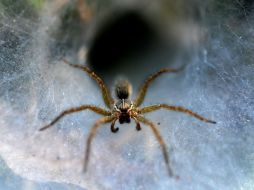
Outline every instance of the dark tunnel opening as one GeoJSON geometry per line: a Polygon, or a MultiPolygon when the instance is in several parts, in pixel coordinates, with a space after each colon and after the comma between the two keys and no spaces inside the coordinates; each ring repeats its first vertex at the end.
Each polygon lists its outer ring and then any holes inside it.
{"type": "Polygon", "coordinates": [[[122,65],[124,60],[134,56],[141,56],[143,55],[156,44],[160,41],[158,33],[149,21],[141,14],[135,11],[127,11],[113,15],[105,22],[101,26],[96,33],[89,49],[88,56],[88,62],[93,69],[100,73],[104,73],[113,68],[116,69],[122,65]]]}

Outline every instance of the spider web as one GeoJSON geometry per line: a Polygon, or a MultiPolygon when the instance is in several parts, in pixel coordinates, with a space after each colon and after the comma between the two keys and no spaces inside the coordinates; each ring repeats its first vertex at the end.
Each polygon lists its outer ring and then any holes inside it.
{"type": "MultiPolygon", "coordinates": [[[[65,0],[46,1],[39,4],[25,0],[17,2],[0,1],[0,154],[1,158],[0,189],[196,189],[254,189],[254,167],[254,120],[254,74],[253,58],[254,42],[253,4],[247,4],[248,1],[208,1],[204,3],[197,1],[190,2],[193,6],[184,1],[177,3],[169,1],[123,1],[124,5],[116,1],[94,1],[93,7],[95,14],[103,16],[102,12],[116,6],[123,7],[135,6],[138,10],[145,5],[147,9],[146,15],[152,14],[162,22],[164,35],[174,36],[177,41],[177,55],[167,63],[169,67],[182,65],[188,63],[183,72],[176,75],[165,75],[153,83],[147,94],[144,105],[156,103],[165,103],[184,106],[206,117],[217,121],[216,126],[201,122],[180,113],[159,111],[146,116],[156,123],[160,123],[159,128],[166,142],[171,159],[171,165],[174,172],[181,177],[177,182],[168,178],[160,148],[151,131],[142,125],[142,132],[136,132],[133,124],[120,126],[118,134],[111,134],[109,126],[101,127],[93,142],[87,174],[81,173],[84,155],[85,141],[90,128],[99,116],[88,111],[67,116],[50,129],[38,133],[39,128],[46,124],[64,109],[82,104],[93,104],[104,107],[99,90],[93,81],[83,73],[62,63],[62,57],[74,62],[84,63],[87,49],[87,37],[98,20],[96,15],[86,24],[75,20],[75,15],[68,12],[75,9],[76,3],[65,0]],[[7,181],[11,179],[12,185],[7,181]],[[63,19],[67,24],[63,25],[63,19]]],[[[150,54],[136,60],[132,59],[132,65],[122,65],[130,74],[135,90],[148,73],[161,67],[160,63],[152,68],[146,66],[157,60],[150,54]],[[137,72],[134,67],[141,59],[143,70],[137,72]]],[[[115,77],[107,74],[107,82],[115,77]]]]}

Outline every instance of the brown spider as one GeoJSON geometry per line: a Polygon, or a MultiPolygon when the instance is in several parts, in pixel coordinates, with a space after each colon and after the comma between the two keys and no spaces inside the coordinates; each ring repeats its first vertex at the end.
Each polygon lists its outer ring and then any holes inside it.
{"type": "Polygon", "coordinates": [[[52,122],[45,126],[40,129],[40,132],[52,126],[63,117],[68,114],[88,109],[97,113],[104,116],[96,121],[92,128],[90,130],[86,145],[86,148],[84,164],[84,171],[86,171],[89,159],[90,149],[91,144],[92,140],[95,135],[98,128],[103,124],[111,122],[111,130],[114,134],[120,129],[115,127],[115,123],[118,119],[120,124],[129,123],[132,118],[136,124],[136,130],[139,131],[141,130],[140,122],[150,127],[155,136],[159,142],[162,149],[164,158],[168,171],[169,176],[173,176],[172,170],[170,166],[170,162],[165,143],[161,135],[153,122],[145,118],[142,114],[158,110],[159,109],[164,109],[176,111],[186,113],[202,121],[215,124],[216,122],[205,118],[190,110],[183,107],[164,104],[158,104],[145,107],[141,108],[139,107],[142,103],[145,97],[148,88],[151,82],[159,76],[164,73],[171,72],[177,72],[182,69],[169,69],[165,68],[160,70],[149,77],[145,81],[143,85],[141,86],[136,99],[132,102],[129,98],[132,90],[130,83],[126,80],[120,80],[116,82],[115,88],[115,92],[117,99],[116,101],[113,100],[105,84],[101,78],[88,68],[84,66],[76,65],[70,63],[64,60],[65,63],[71,66],[82,70],[86,72],[92,78],[97,82],[101,90],[103,99],[105,104],[109,110],[106,110],[97,106],[91,105],[82,105],[78,107],[74,107],[66,110],[60,113],[52,122]]]}

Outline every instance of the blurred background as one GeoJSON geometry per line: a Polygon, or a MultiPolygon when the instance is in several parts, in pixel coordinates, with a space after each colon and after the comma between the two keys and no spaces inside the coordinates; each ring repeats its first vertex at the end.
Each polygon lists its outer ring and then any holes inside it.
{"type": "Polygon", "coordinates": [[[204,190],[250,190],[254,189],[254,63],[254,2],[250,0],[181,0],[177,1],[169,0],[52,0],[0,0],[0,190],[52,190],[115,189],[204,190]],[[65,109],[83,104],[94,104],[105,108],[97,84],[84,73],[63,63],[63,58],[71,62],[88,66],[101,76],[112,91],[115,79],[120,76],[125,76],[133,85],[135,98],[138,88],[147,76],[161,68],[185,68],[182,72],[175,74],[165,74],[152,83],[142,106],[160,103],[183,106],[217,122],[216,125],[207,124],[183,114],[169,111],[158,111],[145,116],[156,123],[166,143],[171,159],[171,166],[175,174],[180,176],[179,181],[168,177],[160,146],[149,129],[142,125],[142,132],[135,131],[135,123],[121,125],[118,134],[112,134],[108,125],[100,128],[93,142],[90,161],[87,173],[82,173],[85,143],[90,128],[99,116],[88,111],[69,115],[49,129],[42,132],[37,131],[65,109]]]}

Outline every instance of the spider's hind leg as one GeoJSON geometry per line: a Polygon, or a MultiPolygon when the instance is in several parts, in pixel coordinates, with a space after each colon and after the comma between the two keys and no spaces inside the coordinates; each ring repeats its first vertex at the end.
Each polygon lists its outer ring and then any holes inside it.
{"type": "Polygon", "coordinates": [[[175,73],[180,71],[183,70],[183,67],[182,67],[178,69],[174,69],[166,68],[160,70],[148,77],[140,88],[137,96],[134,102],[134,103],[136,107],[140,106],[143,102],[146,95],[147,90],[151,83],[153,81],[157,78],[164,73],[168,73],[171,72],[175,73]]]}
{"type": "Polygon", "coordinates": [[[85,72],[92,78],[97,82],[101,90],[102,96],[105,104],[108,108],[112,108],[110,107],[112,106],[114,102],[112,97],[111,96],[107,87],[103,80],[95,73],[92,71],[87,67],[80,65],[73,64],[64,59],[64,63],[68,64],[68,65],[81,70],[85,72]]]}

